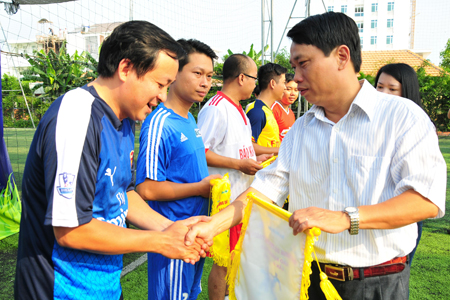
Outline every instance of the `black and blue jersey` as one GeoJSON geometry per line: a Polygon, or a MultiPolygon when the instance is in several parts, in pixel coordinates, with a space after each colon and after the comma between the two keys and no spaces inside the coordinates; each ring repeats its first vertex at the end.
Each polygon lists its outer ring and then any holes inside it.
{"type": "Polygon", "coordinates": [[[15,285],[15,299],[119,299],[121,294],[120,275],[122,268],[122,255],[103,255],[62,247],[56,242],[52,227],[76,227],[90,222],[93,218],[119,226],[124,227],[128,209],[127,191],[135,189],[132,173],[134,150],[134,122],[127,119],[120,121],[105,101],[100,98],[93,87],[85,86],[69,92],[55,100],[40,122],[33,139],[24,170],[22,197],[23,202],[15,285]]]}

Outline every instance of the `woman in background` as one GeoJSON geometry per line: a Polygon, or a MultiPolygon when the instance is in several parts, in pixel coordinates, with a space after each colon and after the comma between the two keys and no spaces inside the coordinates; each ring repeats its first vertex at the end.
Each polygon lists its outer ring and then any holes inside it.
{"type": "MultiPolygon", "coordinates": [[[[389,94],[400,96],[411,100],[421,107],[423,110],[422,102],[420,96],[418,79],[415,70],[409,65],[402,63],[396,63],[383,66],[377,73],[375,81],[375,87],[378,91],[389,94]]],[[[423,221],[417,222],[418,234],[415,247],[409,255],[409,263],[411,264],[422,234],[423,221]]]]}

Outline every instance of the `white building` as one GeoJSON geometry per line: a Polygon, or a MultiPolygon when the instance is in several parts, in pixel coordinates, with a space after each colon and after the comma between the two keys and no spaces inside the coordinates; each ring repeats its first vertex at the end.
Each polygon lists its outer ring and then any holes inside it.
{"type": "MultiPolygon", "coordinates": [[[[412,49],[411,44],[415,36],[410,32],[414,32],[414,18],[412,18],[415,5],[415,0],[324,0],[325,6],[327,11],[343,12],[353,19],[358,25],[361,43],[363,51],[368,50],[387,50],[412,49]]],[[[324,9],[322,1],[311,1],[311,15],[315,14],[322,13],[324,9]]]]}
{"type": "Polygon", "coordinates": [[[2,54],[1,66],[2,74],[7,73],[14,76],[18,76],[18,72],[20,72],[28,68],[30,65],[26,59],[24,54],[33,55],[33,51],[39,51],[43,49],[43,45],[31,40],[12,40],[8,41],[9,47],[6,43],[2,43],[1,48],[2,51],[7,52],[5,55],[2,54]]]}
{"type": "Polygon", "coordinates": [[[66,38],[67,40],[67,50],[70,55],[74,54],[76,50],[80,54],[84,51],[89,52],[93,58],[95,58],[98,62],[99,56],[99,52],[100,46],[106,37],[110,35],[113,30],[123,22],[115,22],[113,23],[107,23],[97,24],[89,26],[84,26],[73,31],[68,33],[66,38]]]}

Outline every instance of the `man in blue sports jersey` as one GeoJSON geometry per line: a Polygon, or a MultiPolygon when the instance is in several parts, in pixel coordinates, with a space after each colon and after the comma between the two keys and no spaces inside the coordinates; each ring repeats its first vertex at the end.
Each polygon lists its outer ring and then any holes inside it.
{"type": "MultiPolygon", "coordinates": [[[[210,186],[209,180],[222,177],[218,175],[208,176],[208,171],[205,154],[205,149],[200,131],[197,127],[195,120],[189,110],[194,103],[202,102],[210,89],[213,72],[213,60],[218,57],[209,46],[197,40],[188,40],[180,39],[179,43],[188,55],[184,58],[179,60],[179,69],[175,81],[170,87],[166,102],[159,105],[146,119],[142,126],[140,134],[140,152],[138,157],[136,182],[137,186],[137,191],[145,200],[149,200],[150,207],[172,221],[182,220],[190,217],[208,214],[210,186]]],[[[148,299],[177,299],[181,300],[196,299],[201,290],[201,278],[204,262],[204,257],[194,265],[186,264],[182,260],[164,257],[162,254],[148,252],[148,299]]]]}
{"type": "Polygon", "coordinates": [[[189,226],[200,220],[209,218],[192,218],[186,221],[174,222],[162,216],[150,208],[134,190],[133,169],[134,143],[134,120],[143,120],[157,101],[164,101],[168,85],[175,79],[178,67],[178,59],[184,56],[183,50],[166,32],[148,22],[134,21],[122,24],[103,42],[98,66],[99,78],[87,85],[69,92],[55,100],[40,122],[33,139],[27,159],[23,180],[23,205],[15,283],[15,299],[122,299],[120,276],[122,269],[122,254],[132,252],[156,252],[171,258],[181,259],[194,264],[208,247],[200,239],[187,248],[184,244],[184,238],[189,226]],[[126,229],[125,219],[144,230],[126,229]]]}
{"type": "Polygon", "coordinates": [[[285,88],[285,76],[287,69],[278,64],[268,63],[259,68],[258,73],[258,78],[260,90],[258,98],[247,106],[246,113],[251,123],[252,129],[252,142],[264,147],[273,148],[273,152],[278,153],[281,141],[280,141],[278,125],[271,108],[276,101],[282,99],[285,88]]]}

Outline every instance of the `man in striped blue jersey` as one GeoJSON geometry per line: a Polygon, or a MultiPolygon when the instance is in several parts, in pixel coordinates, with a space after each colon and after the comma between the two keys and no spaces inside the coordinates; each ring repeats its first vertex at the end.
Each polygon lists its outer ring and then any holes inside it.
{"type": "MultiPolygon", "coordinates": [[[[289,222],[295,235],[313,227],[319,227],[323,232],[315,246],[321,270],[325,271],[343,299],[408,299],[409,267],[407,256],[415,247],[417,235],[417,222],[429,218],[441,217],[445,215],[446,164],[440,151],[435,128],[423,110],[410,100],[376,91],[367,81],[359,82],[356,75],[360,70],[361,52],[358,29],[354,21],[344,14],[329,12],[324,14],[312,16],[300,22],[289,31],[288,36],[292,39],[290,61],[295,70],[295,78],[300,92],[313,106],[305,115],[298,119],[283,140],[277,160],[270,166],[257,173],[251,187],[227,208],[214,216],[211,222],[192,227],[188,235],[188,241],[197,236],[208,238],[240,222],[246,202],[246,193],[253,192],[267,200],[282,206],[287,195],[290,195],[289,211],[293,213],[289,222]]],[[[325,299],[320,287],[319,268],[314,262],[309,295],[310,299],[325,299]]]]}
{"type": "MultiPolygon", "coordinates": [[[[179,43],[188,55],[179,61],[179,68],[175,81],[170,87],[166,102],[159,105],[146,119],[142,126],[140,136],[140,150],[137,166],[137,191],[145,200],[149,200],[150,207],[172,221],[183,220],[192,216],[207,215],[208,211],[210,187],[210,179],[221,178],[219,174],[208,176],[208,171],[205,154],[205,149],[200,131],[197,127],[195,120],[189,110],[194,103],[202,102],[211,87],[213,68],[213,60],[217,58],[213,50],[205,44],[196,40],[188,40],[180,39],[179,43]]],[[[148,253],[148,298],[162,300],[178,300],[196,299],[201,290],[201,278],[204,262],[204,257],[194,265],[186,264],[181,260],[167,258],[161,255],[153,253],[148,253]]]]}
{"type": "Polygon", "coordinates": [[[178,43],[165,32],[151,23],[140,21],[131,21],[118,26],[102,45],[98,67],[99,78],[83,87],[69,92],[55,100],[40,122],[33,139],[28,155],[23,178],[23,205],[15,283],[15,299],[122,299],[120,281],[122,266],[122,254],[132,252],[155,252],[192,263],[199,259],[200,245],[190,250],[184,244],[184,237],[192,220],[174,223],[151,209],[134,190],[133,170],[134,142],[134,120],[143,120],[157,101],[164,101],[168,85],[175,79],[178,67],[178,59],[185,55],[178,43]],[[126,229],[126,219],[132,224],[144,230],[126,229]]]}

